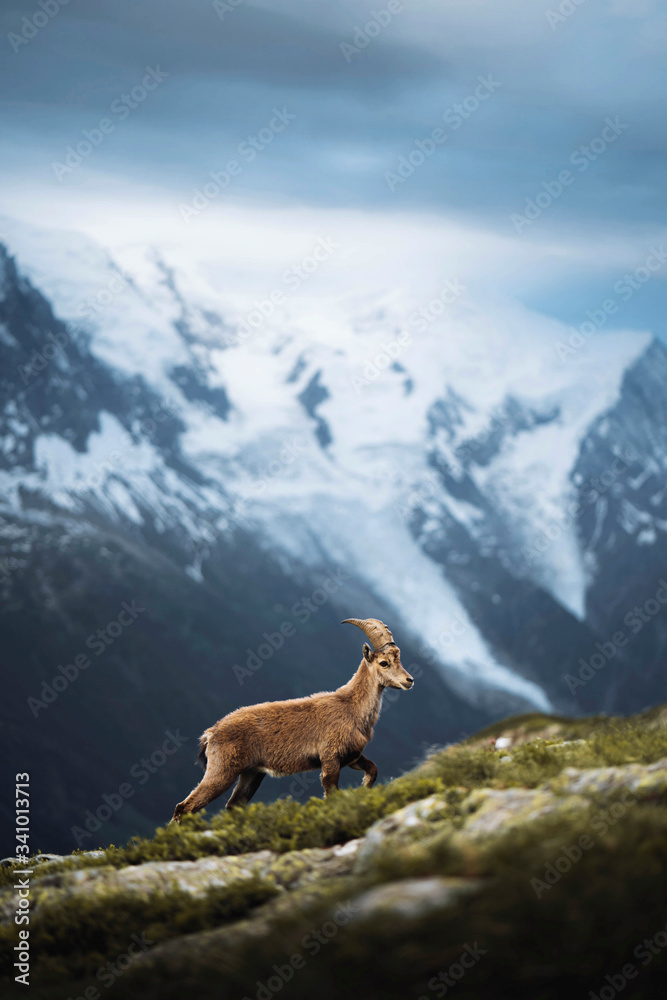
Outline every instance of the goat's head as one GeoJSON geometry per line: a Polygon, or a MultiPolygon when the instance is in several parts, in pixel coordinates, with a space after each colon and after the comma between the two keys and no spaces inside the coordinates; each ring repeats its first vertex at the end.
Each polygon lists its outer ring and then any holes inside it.
{"type": "Polygon", "coordinates": [[[393,636],[387,626],[378,619],[347,619],[342,623],[350,623],[356,625],[366,634],[372,645],[365,643],[363,649],[364,658],[375,674],[381,686],[408,690],[414,683],[414,679],[403,667],[400,660],[400,650],[393,640],[393,636]]]}

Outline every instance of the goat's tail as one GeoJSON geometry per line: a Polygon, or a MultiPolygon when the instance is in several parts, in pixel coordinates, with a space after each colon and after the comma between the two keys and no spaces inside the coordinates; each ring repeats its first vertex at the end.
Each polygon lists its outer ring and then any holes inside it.
{"type": "Polygon", "coordinates": [[[200,747],[196,762],[201,764],[201,765],[205,770],[208,762],[207,759],[207,749],[210,733],[207,731],[202,734],[200,738],[200,747]]]}

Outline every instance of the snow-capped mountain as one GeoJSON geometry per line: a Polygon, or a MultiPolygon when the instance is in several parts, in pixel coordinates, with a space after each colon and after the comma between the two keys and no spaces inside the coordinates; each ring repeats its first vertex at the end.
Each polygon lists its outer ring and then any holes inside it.
{"type": "MultiPolygon", "coordinates": [[[[20,680],[15,714],[26,715],[26,702],[114,608],[139,593],[146,602],[146,617],[105,653],[99,674],[65,692],[80,739],[95,742],[95,719],[106,698],[123,725],[143,735],[186,717],[199,726],[213,691],[220,714],[237,704],[341,683],[356,664],[358,641],[334,624],[347,615],[385,617],[422,679],[423,700],[392,712],[384,724],[393,767],[419,742],[444,741],[493,716],[520,709],[629,711],[665,697],[661,660],[667,639],[667,622],[658,593],[665,564],[667,425],[665,411],[667,352],[646,332],[604,333],[572,346],[570,330],[514,305],[477,305],[451,280],[428,302],[400,290],[379,297],[292,295],[299,276],[286,274],[274,289],[250,297],[154,249],[131,248],[115,256],[75,233],[42,232],[5,220],[0,311],[0,547],[9,668],[20,680]],[[288,621],[297,633],[274,651],[266,642],[288,621]],[[48,632],[52,647],[35,640],[31,628],[48,632]],[[319,663],[316,683],[307,664],[319,663]]],[[[33,716],[38,732],[65,724],[56,705],[33,716]]],[[[117,761],[104,752],[99,767],[115,780],[117,761]]],[[[126,739],[121,756],[143,745],[126,739]]],[[[46,740],[55,746],[63,735],[54,728],[46,740]]]]}

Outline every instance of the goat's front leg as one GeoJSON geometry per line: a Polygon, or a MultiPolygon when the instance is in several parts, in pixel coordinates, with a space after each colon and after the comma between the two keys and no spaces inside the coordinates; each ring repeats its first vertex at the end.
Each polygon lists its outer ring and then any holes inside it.
{"type": "Polygon", "coordinates": [[[321,769],[321,782],[323,786],[325,798],[328,797],[332,790],[338,790],[338,783],[340,772],[340,762],[337,760],[323,761],[321,769]]]}
{"type": "Polygon", "coordinates": [[[351,769],[363,771],[365,775],[362,781],[362,787],[372,787],[376,780],[378,772],[377,768],[374,762],[361,754],[356,760],[349,765],[351,769]]]}

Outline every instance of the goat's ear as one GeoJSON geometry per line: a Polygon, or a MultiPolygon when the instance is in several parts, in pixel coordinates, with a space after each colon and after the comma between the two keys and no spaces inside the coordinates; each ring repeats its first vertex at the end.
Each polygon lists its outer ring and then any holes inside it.
{"type": "Polygon", "coordinates": [[[364,657],[368,662],[372,662],[374,656],[374,652],[366,642],[363,647],[363,653],[364,657]]]}

